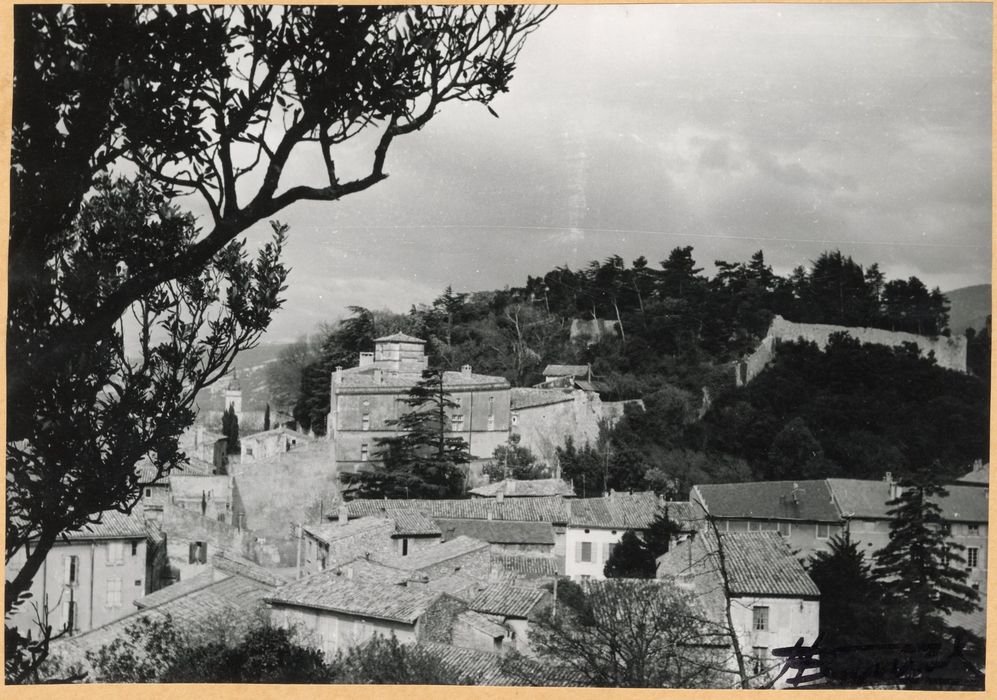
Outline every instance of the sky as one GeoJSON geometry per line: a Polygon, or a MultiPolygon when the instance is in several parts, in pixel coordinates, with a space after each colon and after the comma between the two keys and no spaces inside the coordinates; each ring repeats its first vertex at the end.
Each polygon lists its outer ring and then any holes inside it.
{"type": "MultiPolygon", "coordinates": [[[[715,260],[742,261],[758,249],[780,274],[837,247],[863,265],[878,262],[889,278],[914,276],[947,290],[991,280],[991,105],[992,9],[989,4],[779,5],[562,6],[526,42],[509,89],[492,103],[497,119],[479,104],[448,104],[422,131],[396,140],[387,158],[388,180],[337,203],[297,203],[277,216],[291,227],[286,259],[291,268],[286,305],[275,318],[266,340],[278,343],[313,331],[318,323],[343,317],[348,304],[405,311],[414,303],[430,303],[448,284],[463,292],[516,286],[561,264],[576,267],[617,253],[629,261],[643,254],[655,265],[675,247],[692,245],[696,260],[712,275],[715,260]]],[[[321,165],[300,159],[284,178],[312,183],[322,178],[321,165]]],[[[350,143],[343,162],[366,162],[369,143],[350,143]]],[[[270,227],[260,224],[248,233],[251,246],[261,241],[270,227]]]]}

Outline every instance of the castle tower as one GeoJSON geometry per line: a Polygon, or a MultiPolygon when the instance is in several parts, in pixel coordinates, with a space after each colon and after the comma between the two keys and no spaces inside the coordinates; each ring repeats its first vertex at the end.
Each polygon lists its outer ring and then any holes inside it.
{"type": "Polygon", "coordinates": [[[229,383],[224,392],[224,405],[223,410],[228,412],[229,406],[234,406],[234,411],[239,420],[242,425],[242,415],[241,408],[242,394],[240,385],[237,376],[237,372],[234,372],[232,378],[229,383]]]}

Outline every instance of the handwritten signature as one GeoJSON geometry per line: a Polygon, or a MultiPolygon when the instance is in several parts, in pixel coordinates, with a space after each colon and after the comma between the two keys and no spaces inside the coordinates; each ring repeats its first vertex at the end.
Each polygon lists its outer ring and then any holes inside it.
{"type": "Polygon", "coordinates": [[[821,659],[847,654],[857,654],[859,659],[871,653],[887,652],[889,661],[886,665],[874,662],[864,675],[873,678],[887,676],[894,682],[910,681],[947,667],[954,662],[961,663],[963,672],[957,680],[981,682],[984,675],[964,656],[965,644],[958,639],[953,642],[947,654],[943,654],[943,643],[906,643],[857,645],[833,647],[821,644],[823,638],[819,634],[812,645],[805,645],[801,636],[793,646],[773,649],[772,653],[774,657],[785,659],[779,674],[766,685],[771,687],[782,678],[795,670],[795,675],[787,676],[784,683],[794,688],[815,684],[826,679],[821,659]]]}

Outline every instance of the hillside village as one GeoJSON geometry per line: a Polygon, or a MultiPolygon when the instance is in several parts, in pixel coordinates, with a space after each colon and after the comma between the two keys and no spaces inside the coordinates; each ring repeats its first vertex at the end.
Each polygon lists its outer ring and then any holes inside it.
{"type": "MultiPolygon", "coordinates": [[[[629,533],[645,539],[664,518],[673,526],[649,576],[692,593],[727,666],[725,684],[739,685],[738,672],[754,687],[788,686],[779,649],[819,638],[822,592],[809,573],[809,562],[838,536],[846,536],[869,558],[890,540],[890,504],[904,488],[888,470],[877,478],[794,478],[730,483],[695,483],[684,493],[589,488],[587,497],[559,465],[567,445],[592,445],[630,412],[644,412],[642,400],[604,400],[608,386],[585,364],[549,364],[533,387],[512,386],[506,377],[478,373],[469,364],[440,374],[448,399],[446,437],[463,439],[469,454],[459,498],[359,498],[347,476],[378,470],[378,441],[395,436],[405,399],[429,369],[426,340],[397,331],[374,339],[372,351],[358,353],[352,366],[336,366],[329,374],[329,410],[323,436],[296,428],[291,420],[239,435],[239,452],[232,453],[216,424],[222,412],[205,414],[183,439],[189,464],[164,476],[150,462],[139,467],[142,497],[130,516],[112,512],[55,547],[32,592],[44,605],[46,623],[71,632],[51,645],[56,667],[90,668],[96,653],[140,620],[177,619],[187,630],[214,630],[227,619],[263,616],[273,625],[295,630],[328,660],[382,635],[431,654],[453,672],[480,684],[584,684],[585,679],[568,669],[541,665],[533,676],[517,675],[503,659],[535,658],[530,633],[566,589],[605,580],[611,557],[629,533]],[[511,444],[529,452],[550,468],[530,479],[517,479],[493,458],[511,444]]],[[[950,624],[985,637],[989,466],[979,461],[947,484],[938,505],[952,541],[964,549],[966,581],[980,597],[973,613],[951,613],[950,624]]],[[[746,385],[777,357],[782,344],[829,334],[825,325],[788,324],[777,317],[755,352],[730,365],[732,384],[746,385]]],[[[942,343],[946,351],[935,358],[964,373],[966,342],[923,338],[923,344],[942,343]]],[[[242,423],[246,417],[238,377],[224,383],[224,400],[242,423]]],[[[876,331],[875,343],[902,346],[911,334],[876,331]]],[[[705,390],[699,416],[711,408],[705,390]]]]}

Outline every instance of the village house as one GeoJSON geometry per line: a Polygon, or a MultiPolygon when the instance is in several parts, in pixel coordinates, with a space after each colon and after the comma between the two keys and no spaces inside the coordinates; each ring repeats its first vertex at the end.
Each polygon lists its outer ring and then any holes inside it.
{"type": "Polygon", "coordinates": [[[549,601],[549,595],[545,590],[532,587],[517,587],[499,584],[493,584],[486,587],[468,604],[471,610],[481,614],[510,630],[509,641],[519,653],[528,654],[530,650],[529,643],[529,634],[530,622],[549,601]]]}
{"type": "Polygon", "coordinates": [[[559,561],[551,554],[495,550],[492,554],[492,569],[489,580],[493,582],[500,582],[521,587],[539,587],[552,582],[559,574],[559,561]]]}
{"type": "MultiPolygon", "coordinates": [[[[23,631],[37,632],[38,623],[51,626],[55,633],[68,628],[70,634],[88,631],[129,614],[133,609],[133,602],[147,593],[146,575],[147,571],[146,532],[145,521],[137,514],[127,515],[114,511],[105,511],[99,515],[100,522],[88,524],[79,530],[67,533],[56,541],[32,582],[30,601],[20,607],[6,623],[23,631]]],[[[7,563],[6,578],[14,577],[23,565],[25,555],[22,549],[7,563]]]]}
{"type": "Polygon", "coordinates": [[[224,475],[174,473],[169,476],[169,500],[172,505],[185,510],[198,513],[203,517],[225,523],[232,523],[233,482],[232,477],[224,475]]]}
{"type": "Polygon", "coordinates": [[[529,552],[553,553],[555,545],[555,535],[553,525],[545,522],[528,522],[470,519],[453,519],[437,518],[435,521],[443,533],[443,542],[462,536],[466,536],[489,543],[496,549],[529,552]]]}
{"type": "MultiPolygon", "coordinates": [[[[147,457],[140,461],[136,468],[140,490],[139,508],[143,516],[148,520],[161,521],[164,506],[171,501],[170,476],[212,476],[215,472],[215,465],[196,456],[189,456],[187,464],[173,469],[169,474],[158,475],[157,469],[151,460],[147,457]]],[[[180,491],[185,487],[181,484],[180,491]]]]}
{"type": "Polygon", "coordinates": [[[279,427],[251,434],[240,437],[240,464],[270,460],[293,449],[307,444],[312,441],[310,437],[295,430],[285,427],[279,427]]]}
{"type": "Polygon", "coordinates": [[[971,470],[956,480],[956,484],[962,484],[973,485],[984,488],[988,488],[989,478],[989,463],[985,463],[981,460],[976,460],[971,470]]]}
{"type": "Polygon", "coordinates": [[[697,517],[710,514],[720,530],[733,532],[750,531],[774,531],[786,537],[791,547],[807,556],[818,550],[825,549],[830,538],[841,532],[844,522],[826,480],[803,480],[799,481],[774,481],[700,485],[692,486],[690,501],[698,512],[697,517]]]}
{"type": "Polygon", "coordinates": [[[445,593],[438,592],[417,584],[381,582],[349,579],[343,569],[333,568],[320,572],[286,585],[272,592],[266,599],[271,608],[271,621],[284,628],[293,627],[306,634],[306,640],[328,657],[339,651],[361,644],[376,635],[387,637],[394,635],[402,644],[422,640],[446,642],[451,641],[456,617],[468,607],[465,603],[445,593]]]}
{"type": "MultiPolygon", "coordinates": [[[[576,580],[602,579],[605,565],[615,547],[627,531],[641,531],[647,529],[664,510],[665,503],[652,492],[634,493],[611,493],[607,496],[598,498],[573,499],[567,502],[570,510],[566,531],[566,554],[564,568],[565,575],[576,580]]],[[[673,504],[671,517],[677,520],[680,516],[681,504],[673,504]]],[[[683,509],[680,517],[686,517],[683,509]]]]}
{"type": "Polygon", "coordinates": [[[316,573],[358,556],[368,556],[380,553],[390,555],[395,554],[391,537],[394,531],[394,521],[389,518],[363,518],[319,525],[305,525],[301,527],[302,539],[302,570],[305,575],[316,573]]]}
{"type": "Polygon", "coordinates": [[[442,578],[457,573],[482,581],[487,580],[491,567],[490,547],[488,543],[465,536],[460,536],[454,539],[415,551],[405,556],[394,554],[373,553],[370,557],[375,561],[405,571],[420,575],[427,580],[442,578]]]}
{"type": "MultiPolygon", "coordinates": [[[[698,536],[676,544],[669,552],[658,558],[658,577],[674,579],[677,584],[694,592],[712,629],[728,633],[727,608],[729,603],[730,617],[755,688],[778,674],[784,660],[772,656],[772,649],[791,646],[801,637],[805,644],[813,644],[819,633],[819,590],[784,538],[774,531],[713,532],[705,528],[698,536]],[[728,588],[725,594],[724,577],[728,588]]],[[[782,677],[776,687],[784,686],[786,677],[782,677]]]]}
{"type": "MultiPolygon", "coordinates": [[[[403,401],[428,367],[424,340],[399,333],[374,340],[374,353],[361,353],[357,367],[347,369],[337,368],[332,377],[327,437],[331,441],[336,468],[340,471],[356,472],[375,458],[377,440],[398,434],[393,422],[411,410],[403,401]]],[[[447,371],[443,373],[444,387],[457,407],[449,410],[449,436],[464,438],[472,456],[486,458],[492,455],[496,447],[507,442],[509,431],[509,382],[504,378],[473,373],[470,366],[465,365],[459,372],[447,371]]]]}

